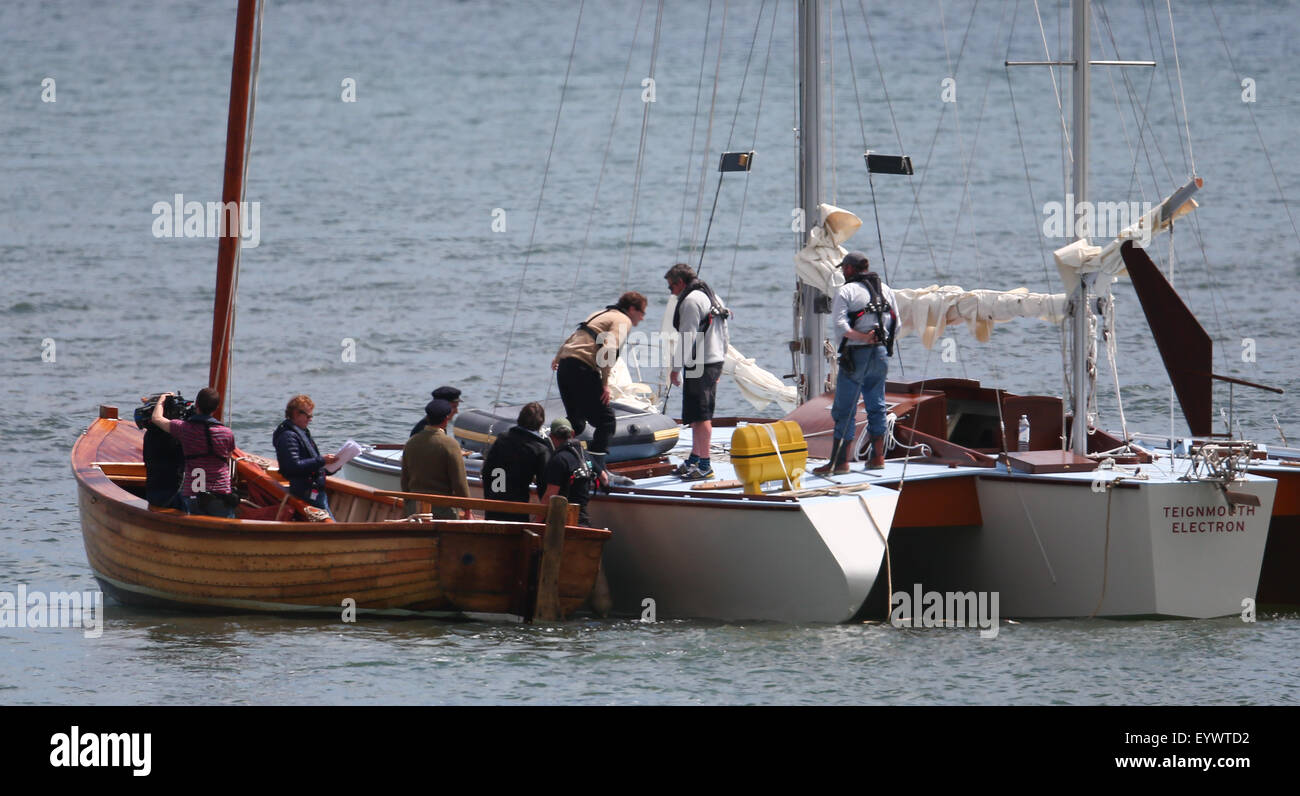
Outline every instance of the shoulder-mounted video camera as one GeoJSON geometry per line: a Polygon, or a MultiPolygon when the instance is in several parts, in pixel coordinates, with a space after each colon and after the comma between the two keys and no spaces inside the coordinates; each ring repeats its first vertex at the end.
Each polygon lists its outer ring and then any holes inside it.
{"type": "MultiPolygon", "coordinates": [[[[195,414],[193,401],[186,401],[178,391],[170,395],[165,400],[163,406],[163,414],[165,418],[173,420],[186,420],[195,414]]],[[[158,393],[146,397],[141,406],[134,410],[134,420],[138,428],[143,430],[149,427],[154,409],[162,394],[158,393]]]]}

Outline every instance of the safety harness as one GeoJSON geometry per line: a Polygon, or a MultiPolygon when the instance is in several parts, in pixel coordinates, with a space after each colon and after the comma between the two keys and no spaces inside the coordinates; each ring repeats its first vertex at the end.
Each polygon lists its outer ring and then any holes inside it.
{"type": "MultiPolygon", "coordinates": [[[[605,309],[598,312],[576,326],[578,329],[585,332],[591,336],[594,342],[600,345],[600,333],[590,326],[595,319],[608,312],[614,311],[622,313],[626,315],[625,311],[621,309],[616,305],[609,305],[605,309]]],[[[621,352],[618,350],[615,351],[615,359],[617,359],[621,352]]]]}
{"type": "Polygon", "coordinates": [[[687,297],[691,293],[698,290],[704,292],[710,303],[710,309],[699,322],[697,332],[702,334],[708,330],[715,317],[725,321],[731,317],[731,312],[723,306],[709,286],[701,280],[696,279],[690,282],[680,295],[674,310],[673,323],[674,329],[680,332],[680,317],[681,309],[687,297]]]}

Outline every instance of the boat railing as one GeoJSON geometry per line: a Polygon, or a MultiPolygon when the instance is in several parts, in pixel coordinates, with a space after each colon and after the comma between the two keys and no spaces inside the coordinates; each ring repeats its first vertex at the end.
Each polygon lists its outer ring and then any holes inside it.
{"type": "MultiPolygon", "coordinates": [[[[432,506],[453,508],[467,511],[472,510],[490,511],[543,517],[543,522],[548,515],[549,508],[548,504],[507,501],[387,490],[375,490],[373,494],[383,497],[398,498],[418,503],[421,513],[428,512],[432,506]]],[[[579,526],[579,506],[575,504],[566,504],[565,524],[571,526],[579,526]]]]}

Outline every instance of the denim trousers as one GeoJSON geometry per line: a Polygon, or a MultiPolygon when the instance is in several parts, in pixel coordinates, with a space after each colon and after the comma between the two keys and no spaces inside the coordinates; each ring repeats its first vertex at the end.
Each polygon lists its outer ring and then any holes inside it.
{"type": "Polygon", "coordinates": [[[852,374],[847,374],[843,368],[839,369],[832,409],[832,418],[835,422],[834,435],[836,439],[850,441],[854,439],[856,430],[856,407],[859,396],[863,399],[868,419],[868,432],[874,437],[883,435],[886,429],[886,406],[884,391],[888,370],[888,356],[883,345],[865,345],[848,348],[853,358],[854,368],[852,374]]]}

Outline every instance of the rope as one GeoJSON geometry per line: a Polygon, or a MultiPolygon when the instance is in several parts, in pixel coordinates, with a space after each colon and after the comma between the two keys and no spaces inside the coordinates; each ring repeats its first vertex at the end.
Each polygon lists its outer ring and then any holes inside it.
{"type": "Polygon", "coordinates": [[[517,320],[519,314],[518,310],[526,282],[526,277],[535,239],[543,199],[547,183],[558,130],[573,64],[585,1],[581,1],[579,10],[559,102],[553,125],[553,130],[544,166],[543,175],[534,214],[515,302],[515,311],[511,313],[511,321],[497,389],[493,403],[498,406],[517,320]]]}
{"type": "Polygon", "coordinates": [[[1121,425],[1123,439],[1129,440],[1125,413],[1123,407],[1117,368],[1117,337],[1115,327],[1115,313],[1113,295],[1106,301],[1106,308],[1103,315],[1103,338],[1105,342],[1108,361],[1113,377],[1117,408],[1121,425]]]}
{"type": "Polygon", "coordinates": [[[1106,525],[1103,558],[1103,580],[1101,592],[1097,604],[1090,615],[1090,618],[1094,618],[1100,610],[1105,597],[1108,583],[1109,565],[1109,548],[1111,525],[1111,499],[1113,492],[1111,484],[1107,484],[1107,502],[1106,525]]]}
{"type": "Polygon", "coordinates": [[[887,602],[886,616],[889,616],[892,605],[893,590],[892,585],[892,562],[888,539],[885,533],[881,530],[880,525],[871,511],[865,494],[860,493],[858,497],[874,528],[881,539],[884,546],[884,553],[886,565],[887,585],[887,590],[886,594],[887,602]]]}

